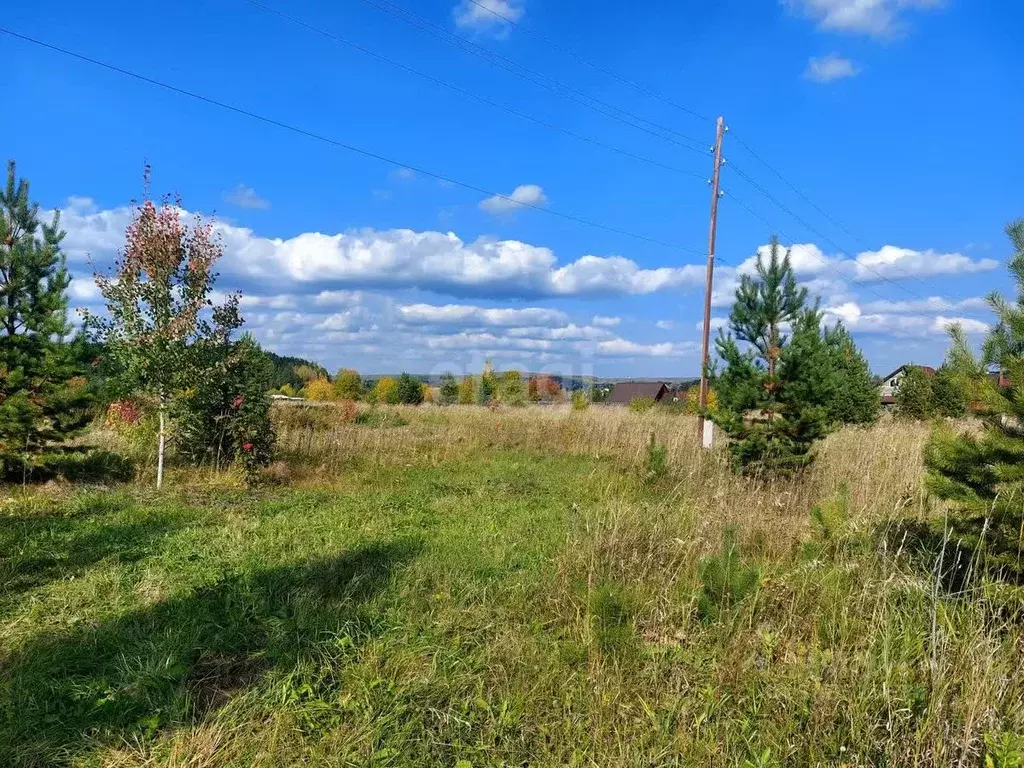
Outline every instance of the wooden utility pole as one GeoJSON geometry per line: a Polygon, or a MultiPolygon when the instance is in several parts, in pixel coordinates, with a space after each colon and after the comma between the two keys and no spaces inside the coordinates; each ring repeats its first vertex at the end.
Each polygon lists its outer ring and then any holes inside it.
{"type": "Polygon", "coordinates": [[[711,447],[711,424],[704,416],[707,406],[709,384],[707,376],[709,356],[710,332],[717,222],[718,203],[720,195],[720,170],[722,162],[722,142],[725,131],[724,118],[720,115],[717,120],[716,139],[714,147],[714,163],[711,184],[712,189],[706,276],[706,284],[702,336],[701,372],[699,403],[701,416],[698,423],[698,434],[703,446],[707,449],[711,447]]]}

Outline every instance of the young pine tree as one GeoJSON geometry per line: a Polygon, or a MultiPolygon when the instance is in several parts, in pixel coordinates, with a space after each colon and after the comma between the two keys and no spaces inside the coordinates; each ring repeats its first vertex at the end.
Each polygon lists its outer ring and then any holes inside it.
{"type": "Polygon", "coordinates": [[[935,412],[931,377],[919,366],[909,366],[904,375],[895,396],[895,412],[900,418],[916,420],[925,420],[931,418],[935,412]]]}
{"type": "Polygon", "coordinates": [[[1024,496],[1024,339],[1024,222],[1024,218],[1011,224],[1007,230],[1015,251],[1009,265],[1017,286],[1017,301],[1011,301],[994,292],[988,299],[999,320],[985,342],[981,360],[975,358],[961,329],[951,329],[953,345],[946,362],[985,414],[984,429],[980,435],[972,431],[957,435],[948,425],[936,426],[925,453],[929,490],[969,515],[992,526],[985,541],[990,563],[1005,549],[1005,564],[1020,572],[1019,544],[1024,496]],[[1002,387],[985,373],[989,367],[997,367],[1009,381],[1009,387],[1002,387]]]}
{"type": "Polygon", "coordinates": [[[459,385],[454,375],[447,371],[441,378],[438,401],[442,405],[451,405],[458,401],[459,394],[459,385]]]}
{"type": "Polygon", "coordinates": [[[778,241],[773,237],[767,259],[759,254],[755,276],[743,275],[730,316],[729,334],[721,333],[716,348],[725,368],[715,381],[719,404],[716,420],[730,436],[730,449],[738,466],[748,473],[772,475],[796,470],[809,463],[812,443],[825,434],[826,409],[820,404],[831,396],[828,390],[833,382],[828,362],[828,352],[821,336],[819,311],[806,306],[807,290],[798,287],[788,255],[780,256],[778,241]]]}
{"type": "Polygon", "coordinates": [[[82,342],[68,343],[71,330],[67,320],[67,290],[69,278],[60,244],[64,234],[59,230],[59,216],[55,215],[51,224],[40,223],[38,205],[29,201],[29,184],[23,179],[17,181],[14,161],[9,162],[7,183],[0,196],[0,476],[26,477],[33,468],[49,464],[61,454],[61,446],[87,424],[89,398],[75,349],[82,342]]]}
{"type": "Polygon", "coordinates": [[[944,365],[937,370],[931,382],[932,399],[935,413],[940,416],[954,418],[961,417],[966,413],[967,401],[965,389],[961,384],[957,375],[948,365],[944,365]]]}
{"type": "Polygon", "coordinates": [[[827,348],[834,381],[831,390],[831,397],[826,406],[828,421],[834,424],[870,424],[878,418],[881,405],[878,388],[866,359],[856,345],[851,335],[841,323],[825,330],[824,341],[827,348]]]}
{"type": "Polygon", "coordinates": [[[420,382],[408,373],[403,372],[398,379],[395,398],[395,402],[404,404],[417,405],[422,404],[425,398],[423,388],[420,382]]]}

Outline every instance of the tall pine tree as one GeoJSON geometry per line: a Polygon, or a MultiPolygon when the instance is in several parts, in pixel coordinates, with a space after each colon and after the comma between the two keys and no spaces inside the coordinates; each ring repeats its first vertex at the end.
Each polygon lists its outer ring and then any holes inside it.
{"type": "Polygon", "coordinates": [[[717,352],[725,366],[715,383],[719,398],[719,411],[715,419],[730,436],[730,449],[738,466],[750,474],[776,474],[796,470],[809,463],[812,443],[825,433],[827,414],[821,402],[828,398],[833,381],[820,328],[820,315],[816,308],[806,306],[807,290],[798,286],[788,253],[781,256],[777,238],[772,238],[767,259],[759,253],[755,276],[744,275],[736,292],[736,300],[730,315],[729,334],[721,334],[717,342],[717,352]]]}
{"type": "Polygon", "coordinates": [[[67,317],[67,288],[70,281],[60,244],[64,234],[59,228],[59,215],[55,214],[51,224],[40,223],[38,204],[30,203],[28,181],[17,178],[14,161],[9,161],[7,183],[0,196],[0,382],[0,475],[26,477],[32,470],[55,460],[62,452],[62,446],[88,423],[88,391],[78,366],[76,347],[81,341],[69,342],[71,330],[67,317]]]}
{"type": "Polygon", "coordinates": [[[999,322],[987,338],[980,361],[974,356],[961,329],[955,327],[951,332],[953,346],[947,357],[948,366],[985,416],[985,426],[981,434],[970,432],[958,434],[948,425],[937,426],[927,447],[925,458],[930,490],[979,522],[983,528],[991,526],[986,541],[988,561],[999,567],[1007,565],[1020,571],[1019,546],[1024,498],[1024,218],[1008,226],[1007,231],[1014,249],[1009,265],[1017,287],[1017,300],[1011,301],[994,292],[988,300],[999,322]],[[985,375],[991,366],[1002,372],[1002,378],[985,375]],[[1000,386],[1007,378],[1010,386],[1000,386]]]}

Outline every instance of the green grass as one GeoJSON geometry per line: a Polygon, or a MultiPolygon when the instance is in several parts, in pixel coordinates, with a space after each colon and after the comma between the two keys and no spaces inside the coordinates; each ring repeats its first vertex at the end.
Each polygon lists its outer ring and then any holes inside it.
{"type": "Polygon", "coordinates": [[[39,493],[0,500],[0,765],[407,766],[938,765],[1018,754],[1023,723],[1020,623],[986,601],[937,594],[914,559],[878,550],[885,536],[831,527],[819,546],[796,546],[788,557],[758,563],[757,540],[743,541],[743,566],[761,574],[717,612],[698,610],[712,583],[698,553],[723,552],[721,540],[699,543],[689,503],[606,460],[492,449],[457,462],[383,469],[362,463],[321,489],[270,488],[255,492],[183,484],[161,496],[134,485],[111,491],[80,490],[59,501],[39,493]]]}

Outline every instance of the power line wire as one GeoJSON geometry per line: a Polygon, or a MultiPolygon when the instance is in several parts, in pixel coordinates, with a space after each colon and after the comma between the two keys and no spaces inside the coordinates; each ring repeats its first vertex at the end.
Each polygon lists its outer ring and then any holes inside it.
{"type": "MultiPolygon", "coordinates": [[[[789,187],[794,192],[834,226],[843,232],[865,251],[872,251],[871,246],[853,233],[844,225],[826,212],[761,156],[748,144],[734,136],[736,142],[789,187]]],[[[930,291],[938,290],[934,285],[920,276],[897,270],[899,276],[911,279],[926,287],[930,291]]]]}
{"type": "MultiPolygon", "coordinates": [[[[646,95],[664,102],[676,109],[698,119],[713,122],[711,118],[700,114],[666,96],[599,65],[594,61],[538,32],[529,28],[497,10],[477,0],[467,1],[512,27],[545,42],[550,46],[591,68],[629,86],[646,95]]],[[[869,251],[870,247],[854,234],[847,226],[824,210],[808,196],[800,188],[762,157],[750,144],[733,134],[732,139],[774,175],[831,224],[841,230],[864,250],[869,251]]],[[[931,290],[935,288],[918,275],[901,272],[901,275],[920,283],[931,290]]],[[[806,226],[817,234],[819,238],[827,239],[805,222],[797,218],[806,226]]],[[[767,196],[767,191],[758,185],[759,190],[767,196]]],[[[782,207],[788,213],[795,216],[792,211],[782,207]]],[[[782,206],[776,199],[771,198],[777,205],[782,206]]],[[[748,175],[748,180],[755,183],[748,175]]],[[[836,248],[836,244],[829,241],[836,248]]]]}
{"type": "Polygon", "coordinates": [[[478,0],[469,0],[473,5],[478,7],[497,18],[522,31],[544,42],[579,62],[615,79],[620,82],[633,88],[643,94],[661,101],[675,108],[696,118],[713,124],[714,120],[672,100],[665,96],[596,63],[573,50],[553,40],[549,37],[508,17],[478,0]]]}
{"type": "MultiPolygon", "coordinates": [[[[731,169],[796,221],[801,224],[811,232],[829,244],[840,253],[845,252],[845,249],[838,245],[833,240],[816,229],[805,220],[799,216],[740,168],[733,164],[731,169]]],[[[867,270],[874,273],[881,279],[891,283],[909,295],[919,298],[925,298],[913,291],[879,272],[869,265],[861,264],[867,270]]],[[[904,277],[912,278],[924,283],[921,279],[913,275],[899,273],[904,277]]]]}
{"type": "Polygon", "coordinates": [[[448,30],[423,16],[387,0],[362,0],[367,4],[429,34],[458,49],[482,59],[493,65],[566,99],[574,102],[605,116],[664,140],[692,151],[704,154],[706,150],[703,142],[587,94],[556,79],[525,66],[507,57],[492,51],[448,30]],[[553,85],[548,85],[540,80],[545,80],[553,85]]]}
{"type": "Polygon", "coordinates": [[[516,200],[509,196],[466,182],[382,155],[215,99],[155,79],[121,67],[0,27],[0,32],[21,40],[161,88],[300,135],[445,182],[486,195],[503,199],[520,206],[540,211],[587,226],[676,250],[703,255],[703,251],[668,242],[537,205],[516,200]]]}
{"type": "Polygon", "coordinates": [[[266,5],[256,0],[244,0],[255,7],[342,44],[369,56],[459,94],[492,106],[549,129],[644,163],[682,175],[704,180],[705,175],[664,163],[629,151],[594,138],[557,125],[463,88],[447,81],[385,56],[371,49],[348,40],[336,34],[266,5]]]}
{"type": "MultiPolygon", "coordinates": [[[[842,274],[836,266],[837,262],[831,262],[827,259],[802,245],[797,243],[792,238],[766,218],[733,194],[726,192],[728,197],[751,215],[759,220],[776,233],[790,242],[789,250],[798,249],[818,261],[842,279],[847,280],[847,276],[842,274]]],[[[863,286],[880,299],[887,302],[891,301],[869,285],[863,286]]],[[[899,286],[899,284],[892,281],[871,269],[870,271],[875,272],[881,279],[899,286]]],[[[857,266],[866,266],[855,262],[857,266]]],[[[915,298],[924,298],[917,294],[915,298]]]]}

